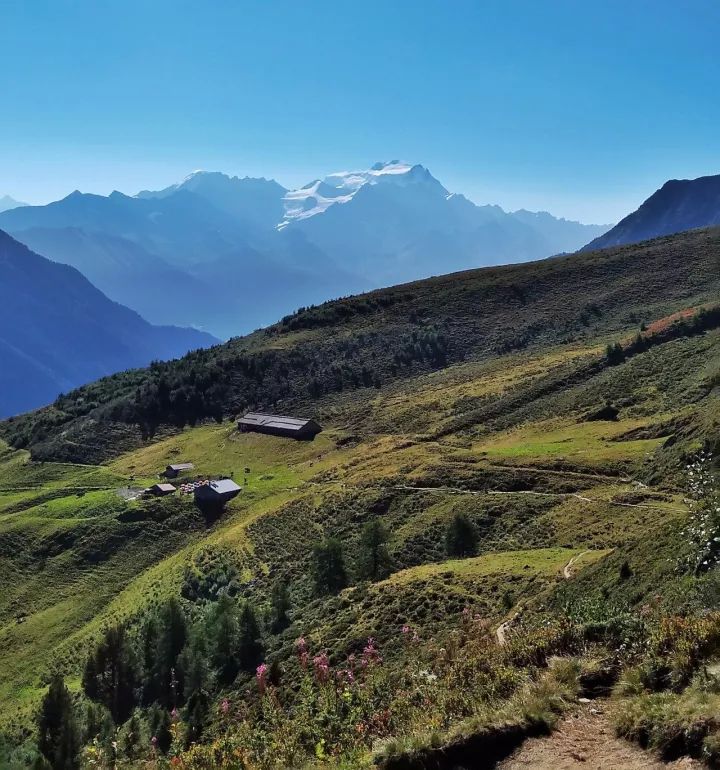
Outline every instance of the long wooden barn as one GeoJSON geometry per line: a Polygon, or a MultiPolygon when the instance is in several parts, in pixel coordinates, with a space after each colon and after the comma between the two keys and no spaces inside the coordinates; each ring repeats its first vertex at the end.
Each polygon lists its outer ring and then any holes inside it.
{"type": "Polygon", "coordinates": [[[323,429],[318,423],[311,419],[266,414],[253,412],[245,415],[238,421],[238,429],[242,432],[253,432],[304,440],[312,440],[323,429]]]}

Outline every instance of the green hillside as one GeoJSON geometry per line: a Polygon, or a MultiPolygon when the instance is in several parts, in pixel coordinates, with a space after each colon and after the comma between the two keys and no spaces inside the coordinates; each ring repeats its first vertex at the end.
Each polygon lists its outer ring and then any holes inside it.
{"type": "MultiPolygon", "coordinates": [[[[185,767],[362,766],[381,756],[390,768],[425,750],[505,724],[548,725],[579,694],[571,671],[546,666],[558,654],[586,671],[601,660],[617,666],[644,665],[643,651],[657,649],[654,666],[691,674],[698,662],[668,662],[666,618],[720,609],[713,572],[682,567],[694,554],[691,539],[681,534],[688,519],[685,465],[703,448],[714,453],[718,444],[720,364],[720,231],[709,229],[601,252],[435,278],[299,311],[268,330],[174,361],[110,377],[63,396],[52,406],[1,424],[0,494],[0,733],[6,734],[5,762],[16,767],[33,755],[33,715],[54,671],[62,672],[84,715],[83,667],[108,627],[124,622],[139,656],[149,618],[177,597],[191,631],[177,664],[185,678],[216,633],[223,592],[258,616],[261,660],[273,664],[272,701],[259,696],[254,663],[226,678],[215,668],[204,682],[202,709],[196,693],[174,696],[182,730],[202,716],[202,736],[172,744],[185,767]],[[196,477],[231,476],[245,487],[218,518],[196,508],[190,496],[134,500],[127,489],[148,486],[168,463],[192,460],[196,477]],[[363,695],[330,693],[322,680],[315,696],[295,652],[299,636],[339,674],[348,654],[370,657],[363,695]],[[238,432],[230,417],[251,406],[314,417],[326,428],[312,443],[238,432]],[[318,591],[318,545],[337,539],[340,543],[347,577],[337,590],[318,591]],[[368,524],[381,521],[385,532],[382,567],[367,578],[368,524]],[[452,531],[465,525],[473,535],[467,552],[453,552],[452,531]],[[288,621],[276,622],[278,586],[287,587],[288,621]],[[366,651],[369,636],[383,655],[382,666],[366,651]],[[402,637],[404,625],[418,638],[416,647],[402,637]],[[650,602],[654,616],[640,613],[650,602]]],[[[143,708],[142,746],[117,757],[120,765],[138,766],[149,757],[150,709],[143,708]]],[[[107,766],[113,730],[97,730],[107,766]]]]}

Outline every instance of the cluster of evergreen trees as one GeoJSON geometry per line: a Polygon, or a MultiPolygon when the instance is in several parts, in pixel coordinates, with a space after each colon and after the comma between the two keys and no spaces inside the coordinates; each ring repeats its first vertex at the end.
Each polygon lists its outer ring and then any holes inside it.
{"type": "MultiPolygon", "coordinates": [[[[212,698],[218,690],[233,683],[242,672],[252,673],[263,659],[264,649],[260,624],[252,605],[223,593],[216,601],[208,603],[191,617],[177,599],[171,599],[133,628],[120,624],[106,629],[100,641],[89,654],[82,676],[82,690],[90,704],[81,719],[61,676],[54,677],[43,701],[38,720],[38,747],[46,765],[55,770],[72,770],[78,766],[78,754],[81,744],[98,736],[110,741],[118,727],[131,720],[135,723],[124,732],[137,737],[142,731],[140,721],[144,722],[145,731],[155,737],[155,745],[164,752],[170,745],[171,710],[183,710],[188,743],[199,739],[207,723],[212,698]]],[[[272,619],[273,627],[278,628],[286,621],[289,604],[285,593],[274,591],[273,606],[279,605],[272,619]]]]}
{"type": "Polygon", "coordinates": [[[184,707],[190,731],[189,738],[196,739],[201,735],[208,713],[212,694],[218,688],[230,685],[241,671],[253,672],[264,656],[260,625],[250,602],[238,602],[226,594],[221,594],[217,601],[209,604],[192,623],[178,600],[172,599],[147,618],[139,630],[133,635],[122,625],[107,629],[100,643],[88,658],[82,679],[83,691],[89,699],[105,706],[116,725],[124,723],[138,706],[158,706],[166,710],[184,707]]]}
{"type": "MultiPolygon", "coordinates": [[[[234,598],[228,588],[236,585],[237,573],[220,552],[205,550],[186,571],[182,594],[192,601],[188,609],[173,597],[132,627],[120,624],[107,628],[87,658],[82,677],[82,690],[90,705],[80,717],[72,697],[60,676],[53,677],[38,716],[38,747],[43,758],[41,764],[54,770],[76,770],[80,745],[98,736],[111,741],[119,726],[126,725],[123,750],[130,759],[139,748],[139,735],[153,735],[157,749],[167,751],[171,740],[171,710],[182,710],[188,744],[200,739],[209,719],[211,702],[219,690],[233,684],[241,673],[252,674],[265,657],[261,625],[251,602],[234,598]]],[[[388,532],[381,519],[373,519],[364,525],[357,544],[352,578],[359,581],[379,581],[389,576],[395,567],[388,546],[388,532]]],[[[317,544],[312,551],[312,572],[316,595],[336,594],[349,584],[351,577],[340,540],[330,537],[317,544]]],[[[468,556],[476,553],[478,533],[466,515],[461,513],[452,518],[446,530],[446,548],[449,556],[468,556]]],[[[272,587],[266,630],[278,634],[289,625],[291,604],[287,586],[279,581],[272,587]]]]}
{"type": "MultiPolygon", "coordinates": [[[[355,578],[359,581],[379,581],[389,576],[394,568],[394,564],[388,548],[388,532],[381,520],[375,519],[366,524],[361,533],[355,563],[355,578]]],[[[338,538],[329,537],[314,546],[312,556],[312,571],[315,591],[317,595],[335,594],[350,584],[350,573],[345,560],[342,544],[338,538]]]]}
{"type": "MultiPolygon", "coordinates": [[[[387,578],[395,568],[394,561],[388,547],[388,532],[381,519],[374,519],[364,526],[357,544],[357,555],[354,561],[355,570],[352,576],[358,581],[366,581],[375,582],[387,578]]],[[[347,565],[342,545],[339,539],[330,537],[315,545],[312,556],[312,571],[315,593],[320,596],[337,593],[350,584],[351,575],[347,565]]],[[[475,555],[478,545],[478,533],[476,527],[465,513],[460,512],[455,514],[448,523],[445,535],[446,554],[450,557],[460,558],[475,555]]]]}

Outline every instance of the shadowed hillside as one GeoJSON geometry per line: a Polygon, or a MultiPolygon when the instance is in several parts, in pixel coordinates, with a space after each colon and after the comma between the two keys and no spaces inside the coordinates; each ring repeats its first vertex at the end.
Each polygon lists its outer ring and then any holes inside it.
{"type": "Polygon", "coordinates": [[[216,340],[208,334],[192,329],[152,326],[131,310],[111,301],[74,269],[44,259],[0,230],[0,267],[3,271],[0,286],[0,354],[3,358],[0,373],[0,415],[5,416],[35,408],[53,399],[60,393],[101,376],[133,366],[147,365],[154,359],[180,356],[192,349],[211,344],[216,340]]]}
{"type": "Polygon", "coordinates": [[[634,212],[630,214],[607,232],[592,241],[584,247],[582,251],[589,251],[637,242],[698,228],[720,225],[720,175],[702,177],[692,180],[670,180],[654,193],[634,212]]]}
{"type": "Polygon", "coordinates": [[[52,406],[4,425],[0,431],[15,447],[30,448],[35,457],[87,462],[105,459],[153,434],[161,427],[180,427],[206,419],[223,419],[247,408],[316,410],[338,394],[378,388],[461,361],[487,360],[508,353],[620,333],[684,308],[715,300],[720,284],[720,231],[708,230],[661,239],[645,244],[559,258],[522,265],[469,271],[386,289],[301,310],[270,328],[211,349],[198,351],[176,362],[155,364],[150,370],[121,373],[64,396],[52,406]]]}

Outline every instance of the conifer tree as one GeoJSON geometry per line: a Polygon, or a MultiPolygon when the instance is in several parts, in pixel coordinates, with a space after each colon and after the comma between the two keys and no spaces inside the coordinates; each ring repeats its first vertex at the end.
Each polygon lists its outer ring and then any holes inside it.
{"type": "Polygon", "coordinates": [[[79,766],[80,735],[74,711],[72,699],[61,675],[57,674],[52,678],[48,691],[42,701],[38,718],[38,748],[52,770],[76,770],[79,766]]]}
{"type": "Polygon", "coordinates": [[[369,522],[364,526],[359,543],[359,552],[357,564],[358,577],[362,580],[378,581],[388,577],[392,571],[393,562],[387,547],[388,535],[387,531],[381,520],[376,519],[369,522]]]}
{"type": "Polygon", "coordinates": [[[290,623],[288,615],[291,605],[287,584],[283,581],[278,581],[273,585],[271,597],[272,619],[272,628],[273,632],[278,633],[286,628],[290,623]]]}
{"type": "Polygon", "coordinates": [[[182,670],[178,664],[178,660],[187,641],[188,629],[187,619],[179,601],[174,597],[162,606],[158,618],[157,668],[158,686],[158,699],[161,704],[174,707],[181,704],[183,691],[182,670]]]}
{"type": "Polygon", "coordinates": [[[212,641],[212,661],[218,681],[223,685],[227,685],[233,682],[239,671],[240,665],[238,653],[238,623],[236,603],[226,594],[222,594],[212,611],[210,619],[210,630],[212,641]]]}
{"type": "Polygon", "coordinates": [[[239,619],[239,645],[238,650],[241,667],[246,671],[254,671],[257,665],[262,662],[263,648],[259,624],[253,608],[249,602],[244,602],[239,619]]]}
{"type": "Polygon", "coordinates": [[[119,725],[127,719],[136,704],[135,689],[137,682],[137,674],[133,654],[124,625],[120,625],[107,629],[99,646],[89,657],[85,667],[82,683],[85,694],[90,698],[104,704],[109,711],[115,723],[119,725]]]}
{"type": "Polygon", "coordinates": [[[313,569],[315,588],[318,595],[334,594],[346,587],[348,583],[342,548],[340,541],[334,538],[329,538],[313,548],[313,569]]]}
{"type": "Polygon", "coordinates": [[[448,526],[446,533],[446,549],[448,556],[463,557],[474,555],[476,551],[478,538],[477,532],[474,526],[465,513],[456,513],[453,517],[448,526]]]}

